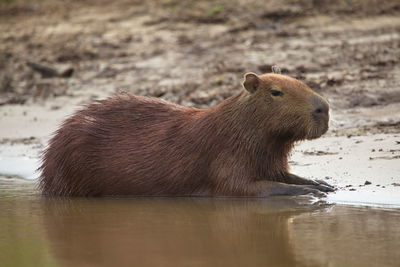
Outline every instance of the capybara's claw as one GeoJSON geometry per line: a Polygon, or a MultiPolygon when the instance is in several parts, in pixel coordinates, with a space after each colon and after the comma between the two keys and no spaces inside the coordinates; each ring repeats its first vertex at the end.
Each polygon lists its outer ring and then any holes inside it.
{"type": "Polygon", "coordinates": [[[335,189],[329,186],[327,186],[323,184],[318,184],[320,185],[314,185],[313,187],[318,190],[324,192],[331,192],[335,191],[335,189]]]}
{"type": "Polygon", "coordinates": [[[323,185],[331,188],[333,190],[331,191],[335,191],[337,189],[332,185],[323,180],[317,179],[319,180],[314,180],[321,185],[323,185]]]}

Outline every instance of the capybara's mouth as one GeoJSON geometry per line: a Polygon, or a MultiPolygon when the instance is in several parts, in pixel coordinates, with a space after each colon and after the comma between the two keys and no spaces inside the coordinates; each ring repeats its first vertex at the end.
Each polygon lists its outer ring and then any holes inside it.
{"type": "Polygon", "coordinates": [[[314,126],[310,129],[306,137],[307,140],[317,139],[327,132],[329,128],[329,119],[322,121],[321,120],[317,121],[316,122],[314,126]]]}

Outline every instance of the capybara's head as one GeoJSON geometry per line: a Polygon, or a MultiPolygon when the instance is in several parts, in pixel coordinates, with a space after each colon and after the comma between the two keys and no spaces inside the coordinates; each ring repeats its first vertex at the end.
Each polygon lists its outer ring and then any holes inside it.
{"type": "Polygon", "coordinates": [[[251,102],[256,105],[256,113],[266,130],[278,137],[287,138],[292,140],[313,139],[317,138],[324,134],[328,129],[329,115],[329,104],[325,99],[299,80],[283,75],[271,73],[260,75],[252,73],[246,73],[243,85],[248,92],[248,97],[251,102]]]}

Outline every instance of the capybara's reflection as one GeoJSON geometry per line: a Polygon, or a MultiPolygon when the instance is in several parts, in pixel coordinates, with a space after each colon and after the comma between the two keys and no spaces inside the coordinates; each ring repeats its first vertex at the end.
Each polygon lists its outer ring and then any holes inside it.
{"type": "Polygon", "coordinates": [[[305,205],[290,199],[245,199],[165,198],[103,199],[67,199],[49,198],[43,200],[44,210],[44,225],[47,230],[52,252],[59,262],[71,266],[224,266],[269,266],[296,265],[288,232],[288,226],[293,216],[302,213],[309,213],[316,209],[323,209],[325,205],[305,205]]]}

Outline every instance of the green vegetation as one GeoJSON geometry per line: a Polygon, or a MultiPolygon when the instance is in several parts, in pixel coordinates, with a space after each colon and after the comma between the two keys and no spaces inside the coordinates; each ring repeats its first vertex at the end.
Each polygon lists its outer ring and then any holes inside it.
{"type": "Polygon", "coordinates": [[[0,0],[0,5],[4,5],[9,4],[15,0],[0,0]]]}
{"type": "Polygon", "coordinates": [[[216,4],[207,11],[207,16],[215,16],[221,13],[225,8],[225,6],[221,4],[216,4]]]}

